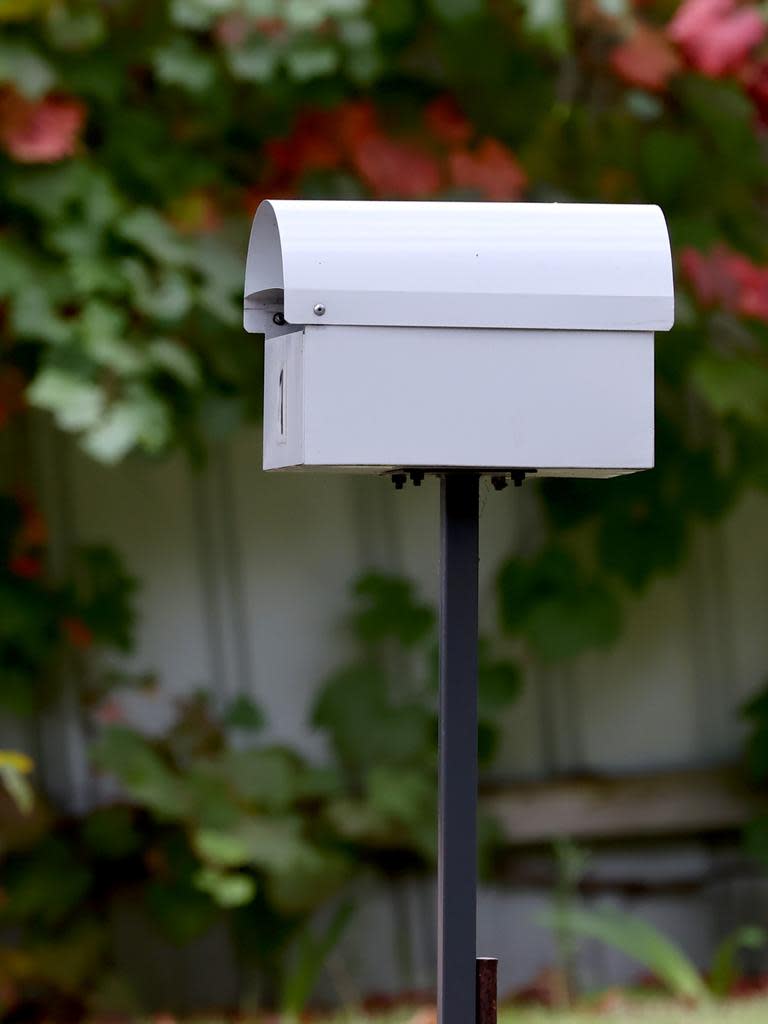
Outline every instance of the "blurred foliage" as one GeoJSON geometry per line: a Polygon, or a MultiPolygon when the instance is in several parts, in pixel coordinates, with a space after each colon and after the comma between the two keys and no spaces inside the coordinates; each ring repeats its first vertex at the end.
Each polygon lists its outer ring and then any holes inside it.
{"type": "Polygon", "coordinates": [[[551,907],[541,915],[541,923],[549,928],[567,931],[580,939],[594,939],[619,951],[639,963],[672,995],[684,1002],[694,1004],[707,1003],[712,997],[723,998],[731,992],[739,977],[738,953],[746,949],[759,949],[765,945],[767,936],[764,930],[757,926],[744,926],[726,936],[718,945],[708,975],[703,975],[682,949],[654,926],[637,916],[607,906],[594,909],[575,907],[562,911],[551,907]]]}
{"type": "Polygon", "coordinates": [[[33,771],[33,762],[27,755],[16,751],[0,750],[0,780],[19,811],[25,814],[29,813],[34,805],[34,792],[27,777],[33,771]]]}
{"type": "Polygon", "coordinates": [[[102,665],[101,651],[128,651],[132,638],[133,616],[131,604],[136,582],[127,575],[114,551],[102,546],[79,547],[73,554],[67,578],[53,583],[46,569],[48,550],[46,526],[36,505],[26,494],[0,494],[0,709],[19,715],[26,715],[42,709],[55,694],[66,675],[77,677],[79,696],[86,706],[95,702],[118,681],[127,684],[129,677],[102,665]]]}
{"type": "Polygon", "coordinates": [[[659,202],[667,215],[678,269],[678,325],[658,346],[657,471],[609,481],[547,481],[539,488],[556,539],[527,559],[513,558],[498,576],[502,626],[546,658],[562,658],[611,643],[621,629],[625,598],[681,566],[695,525],[723,514],[747,486],[768,486],[768,254],[764,195],[768,81],[765,19],[753,3],[660,0],[593,3],[471,0],[161,0],[5,2],[0,47],[0,187],[5,198],[0,252],[0,424],[30,405],[46,410],[96,458],[113,463],[132,450],[157,455],[180,446],[194,457],[259,411],[261,351],[239,328],[242,263],[249,218],[262,196],[290,196],[659,202]]]}
{"type": "MultiPolygon", "coordinates": [[[[330,801],[327,812],[337,831],[357,845],[357,855],[384,873],[434,863],[436,853],[437,700],[438,696],[437,655],[434,611],[417,599],[408,581],[380,574],[366,574],[355,583],[356,608],[348,622],[357,647],[351,660],[321,684],[316,697],[311,721],[326,734],[347,784],[345,791],[330,801]]],[[[515,663],[495,656],[487,640],[481,640],[479,666],[479,753],[482,764],[488,764],[496,751],[501,734],[500,713],[517,698],[521,683],[520,669],[515,663]]],[[[481,821],[481,859],[487,864],[494,837],[493,823],[481,821]]]]}
{"type": "Polygon", "coordinates": [[[682,948],[646,920],[611,906],[583,906],[580,899],[580,887],[585,880],[590,857],[588,852],[567,838],[554,845],[556,883],[551,906],[537,915],[537,922],[552,931],[559,954],[559,971],[555,972],[553,995],[555,1005],[572,1007],[583,989],[579,977],[577,952],[583,940],[596,940],[620,952],[643,966],[651,978],[682,1003],[689,1006],[709,1003],[712,998],[723,999],[737,991],[740,977],[740,958],[743,951],[760,949],[766,945],[768,935],[764,929],[756,925],[741,926],[720,939],[714,951],[709,969],[704,973],[692,962],[682,948]]]}
{"type": "MultiPolygon", "coordinates": [[[[256,968],[272,987],[275,1000],[287,1013],[298,1014],[309,997],[323,962],[339,939],[354,909],[355,884],[376,877],[387,880],[433,868],[436,854],[436,702],[435,615],[402,579],[369,573],[356,582],[348,623],[355,658],[322,684],[314,711],[314,724],[327,739],[330,756],[320,765],[297,751],[264,739],[264,715],[244,696],[221,708],[202,692],[178,702],[174,720],[165,732],[150,736],[129,724],[118,679],[87,707],[96,737],[92,747],[93,767],[119,781],[121,798],[78,816],[51,815],[31,829],[17,813],[2,828],[0,925],[13,927],[15,939],[0,966],[0,983],[12,1015],[33,995],[47,1008],[101,989],[114,973],[106,923],[127,901],[171,942],[188,943],[222,919],[230,929],[244,967],[256,968]],[[331,901],[338,907],[323,930],[311,924],[317,911],[331,901]]],[[[518,695],[519,675],[514,664],[492,657],[485,643],[481,673],[481,711],[484,759],[489,760],[499,738],[498,714],[518,695]]],[[[481,853],[489,864],[498,838],[492,821],[481,829],[481,853]]],[[[17,755],[0,755],[0,772],[31,767],[17,755]]],[[[129,629],[130,601],[112,627],[129,629]]]]}
{"type": "MultiPolygon", "coordinates": [[[[723,515],[747,487],[768,488],[768,260],[765,193],[768,87],[765,18],[755,3],[732,0],[604,0],[574,4],[550,0],[70,0],[0,0],[0,429],[14,430],[30,407],[46,411],[94,457],[110,464],[133,452],[156,457],[180,448],[194,459],[260,411],[261,349],[240,328],[242,262],[250,216],[263,196],[659,202],[667,215],[677,267],[677,327],[659,339],[657,365],[657,469],[609,481],[558,480],[535,484],[550,528],[535,549],[509,559],[498,574],[499,624],[532,656],[556,660],[608,645],[620,634],[626,599],[681,566],[695,527],[723,515]]],[[[430,863],[434,853],[435,684],[434,615],[401,580],[369,575],[357,584],[350,660],[322,684],[312,716],[333,757],[322,770],[292,750],[258,741],[262,712],[243,699],[218,713],[201,698],[187,702],[167,734],[149,739],[118,720],[101,730],[95,756],[123,785],[127,802],[76,819],[59,816],[40,800],[3,832],[3,918],[19,940],[0,954],[1,988],[14,1008],[56,992],[47,1017],[71,1015],[73,1001],[110,967],[104,915],[118,893],[134,895],[166,933],[185,940],[225,914],[241,947],[283,973],[283,1002],[295,1011],[339,926],[297,948],[297,935],[311,912],[361,870],[390,874],[430,863]],[[292,946],[294,981],[276,964],[292,946]]],[[[15,482],[0,501],[0,700],[11,712],[35,712],[55,695],[62,679],[74,684],[88,718],[120,719],[115,688],[140,684],[109,668],[109,653],[131,647],[133,583],[111,550],[88,547],[52,574],[43,521],[27,491],[15,482]]],[[[487,764],[499,740],[499,714],[519,690],[520,672],[485,643],[481,653],[481,752],[487,764]]],[[[761,774],[759,743],[748,754],[761,774]]]]}

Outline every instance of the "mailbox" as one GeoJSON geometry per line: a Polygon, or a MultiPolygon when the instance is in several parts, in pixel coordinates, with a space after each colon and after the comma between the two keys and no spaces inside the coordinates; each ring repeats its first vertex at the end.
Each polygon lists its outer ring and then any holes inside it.
{"type": "Polygon", "coordinates": [[[522,468],[543,475],[610,476],[652,467],[654,458],[654,331],[670,329],[675,318],[670,245],[663,214],[656,206],[570,204],[307,201],[263,201],[254,217],[247,259],[244,312],[245,330],[265,334],[264,469],[388,473],[399,470],[464,468],[493,474],[522,468]]]}

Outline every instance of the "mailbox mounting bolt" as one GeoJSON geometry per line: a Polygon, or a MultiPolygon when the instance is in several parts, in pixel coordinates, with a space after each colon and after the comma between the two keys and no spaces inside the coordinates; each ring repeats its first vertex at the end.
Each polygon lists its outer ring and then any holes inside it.
{"type": "Polygon", "coordinates": [[[314,304],[313,311],[316,316],[322,316],[326,313],[326,308],[325,304],[321,303],[314,304]]]}
{"type": "Polygon", "coordinates": [[[401,490],[404,486],[407,481],[407,475],[404,473],[394,473],[391,478],[397,490],[401,490]]]}
{"type": "Polygon", "coordinates": [[[286,324],[286,320],[283,314],[278,312],[273,315],[273,323],[277,326],[283,326],[286,324]]]}
{"type": "Polygon", "coordinates": [[[521,487],[525,480],[526,476],[526,470],[516,470],[512,471],[510,475],[515,487],[521,487]]]}
{"type": "Polygon", "coordinates": [[[491,477],[491,481],[493,486],[496,491],[501,491],[508,486],[506,476],[504,475],[496,475],[491,477]]]}
{"type": "Polygon", "coordinates": [[[414,486],[419,487],[423,480],[425,475],[424,471],[419,469],[415,469],[410,471],[410,477],[412,482],[414,486]]]}

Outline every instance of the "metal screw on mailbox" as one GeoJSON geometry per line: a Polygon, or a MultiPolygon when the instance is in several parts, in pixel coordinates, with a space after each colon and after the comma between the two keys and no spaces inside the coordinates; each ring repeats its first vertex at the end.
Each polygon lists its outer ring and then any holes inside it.
{"type": "Polygon", "coordinates": [[[278,312],[274,314],[273,318],[273,323],[277,326],[282,326],[286,325],[286,320],[283,314],[278,312]]]}
{"type": "Polygon", "coordinates": [[[313,311],[316,316],[323,316],[326,311],[326,306],[322,303],[318,303],[313,306],[313,311]]]}
{"type": "Polygon", "coordinates": [[[391,478],[394,485],[397,490],[401,490],[407,482],[407,475],[404,473],[394,473],[391,478]]]}

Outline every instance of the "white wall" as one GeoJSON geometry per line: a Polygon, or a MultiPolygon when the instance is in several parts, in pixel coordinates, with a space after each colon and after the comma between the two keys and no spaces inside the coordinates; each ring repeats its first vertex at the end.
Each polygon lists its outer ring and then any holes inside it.
{"type": "MultiPolygon", "coordinates": [[[[347,610],[350,579],[374,566],[411,575],[427,599],[437,602],[438,486],[433,480],[397,493],[388,480],[369,477],[265,474],[260,470],[260,439],[254,431],[215,453],[203,472],[194,471],[180,459],[155,463],[137,458],[112,471],[83,458],[48,429],[35,444],[37,472],[55,534],[54,558],[62,566],[72,543],[113,543],[142,583],[138,645],[131,665],[156,671],[164,683],[159,697],[135,699],[131,711],[148,729],[165,726],[174,696],[205,685],[224,700],[248,692],[265,707],[274,736],[301,744],[309,754],[322,754],[321,740],[305,727],[306,711],[318,682],[345,657],[347,640],[339,623],[347,610]]],[[[724,525],[698,530],[689,564],[679,577],[660,581],[630,607],[627,631],[615,649],[585,656],[566,666],[532,669],[524,695],[507,714],[498,775],[539,776],[568,771],[637,771],[723,761],[736,755],[741,730],[734,710],[768,675],[768,501],[755,496],[745,499],[724,525]]],[[[502,953],[502,991],[523,982],[552,959],[551,941],[528,930],[529,914],[542,904],[543,892],[483,890],[479,928],[486,953],[502,953]]],[[[494,576],[504,555],[534,547],[541,528],[531,487],[494,492],[484,483],[482,496],[481,619],[485,630],[495,629],[494,576]]],[[[73,701],[65,698],[28,738],[7,731],[6,739],[36,748],[47,783],[59,798],[78,808],[94,797],[84,761],[84,727],[73,701]]],[[[688,895],[640,902],[640,910],[665,921],[702,958],[727,916],[726,901],[688,895]]],[[[394,930],[394,894],[381,891],[365,903],[366,928],[359,922],[344,948],[362,972],[362,988],[401,985],[396,963],[360,937],[394,930]]],[[[432,983],[432,896],[422,887],[397,898],[414,920],[416,984],[432,983]]],[[[655,853],[661,871],[714,869],[711,852],[696,846],[688,850],[655,853]]],[[[589,971],[605,980],[627,974],[626,963],[595,948],[589,971]]],[[[652,870],[652,857],[643,854],[633,874],[652,870]]],[[[606,870],[625,861],[606,859],[606,870]]]]}

